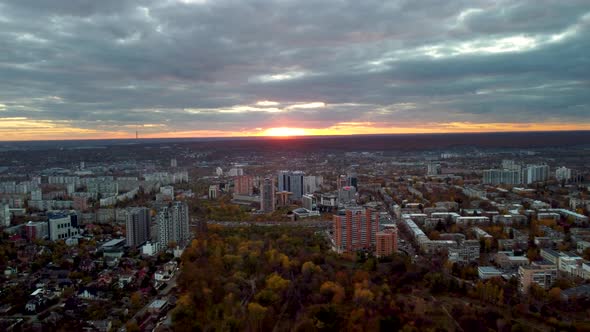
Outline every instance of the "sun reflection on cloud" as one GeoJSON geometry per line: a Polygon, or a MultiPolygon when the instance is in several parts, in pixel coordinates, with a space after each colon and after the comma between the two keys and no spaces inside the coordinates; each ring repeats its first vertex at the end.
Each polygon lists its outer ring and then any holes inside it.
{"type": "Polygon", "coordinates": [[[264,131],[259,135],[264,136],[277,136],[281,137],[298,136],[303,136],[307,135],[306,130],[307,129],[300,128],[278,127],[276,128],[269,128],[264,131]]]}

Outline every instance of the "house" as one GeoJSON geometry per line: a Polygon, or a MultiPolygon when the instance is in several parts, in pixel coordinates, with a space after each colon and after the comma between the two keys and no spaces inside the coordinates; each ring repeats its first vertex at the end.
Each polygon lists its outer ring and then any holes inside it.
{"type": "Polygon", "coordinates": [[[118,285],[120,288],[124,288],[129,284],[130,284],[135,280],[134,273],[123,273],[125,274],[121,274],[118,279],[118,285]]]}

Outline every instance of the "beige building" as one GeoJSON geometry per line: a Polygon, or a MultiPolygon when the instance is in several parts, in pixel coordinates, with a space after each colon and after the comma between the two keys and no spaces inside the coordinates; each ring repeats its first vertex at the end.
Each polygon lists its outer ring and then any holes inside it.
{"type": "Polygon", "coordinates": [[[519,288],[520,292],[524,293],[528,293],[529,290],[533,283],[536,284],[544,289],[549,289],[557,277],[557,267],[554,265],[538,266],[540,265],[533,265],[529,266],[520,266],[518,271],[519,283],[519,288]]]}

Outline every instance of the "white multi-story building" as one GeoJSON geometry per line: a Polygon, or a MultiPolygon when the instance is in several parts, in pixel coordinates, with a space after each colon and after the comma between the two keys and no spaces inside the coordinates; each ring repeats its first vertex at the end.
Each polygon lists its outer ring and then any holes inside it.
{"type": "Polygon", "coordinates": [[[174,242],[178,246],[182,248],[186,246],[190,238],[189,225],[189,216],[187,203],[176,201],[172,203],[172,204],[161,209],[158,213],[157,221],[158,225],[158,240],[161,249],[167,248],[170,243],[174,242]]]}
{"type": "Polygon", "coordinates": [[[465,225],[476,225],[478,224],[489,223],[489,218],[485,216],[461,216],[456,219],[456,223],[458,224],[465,225]]]}
{"type": "Polygon", "coordinates": [[[48,179],[48,183],[51,184],[64,184],[62,185],[69,184],[74,184],[76,187],[80,185],[80,177],[76,176],[49,176],[48,179]]]}
{"type": "Polygon", "coordinates": [[[209,186],[208,195],[209,199],[217,199],[220,190],[218,185],[211,185],[209,186]]]}
{"type": "Polygon", "coordinates": [[[231,177],[240,176],[244,175],[243,169],[241,168],[232,168],[228,171],[227,175],[231,177]]]}
{"type": "Polygon", "coordinates": [[[302,197],[302,206],[306,209],[312,211],[313,209],[314,196],[310,194],[304,194],[302,197]]]}
{"type": "Polygon", "coordinates": [[[549,177],[549,165],[528,165],[523,171],[523,179],[526,184],[531,184],[536,182],[540,182],[547,181],[549,177]]]}
{"type": "Polygon", "coordinates": [[[555,172],[555,176],[558,181],[567,180],[571,179],[572,175],[572,170],[565,167],[559,167],[561,168],[557,168],[555,172]]]}
{"type": "Polygon", "coordinates": [[[304,176],[303,179],[303,194],[311,194],[319,190],[319,186],[321,185],[323,181],[323,177],[321,176],[304,176]]]}
{"type": "Polygon", "coordinates": [[[515,170],[501,169],[491,169],[483,171],[483,184],[499,185],[500,184],[513,185],[522,183],[520,171],[515,170]]]}
{"type": "Polygon", "coordinates": [[[61,212],[57,213],[48,213],[49,221],[48,220],[49,228],[49,236],[50,240],[54,241],[59,240],[65,240],[71,237],[79,234],[77,218],[79,217],[75,214],[67,212],[61,212]]]}
{"type": "Polygon", "coordinates": [[[152,256],[156,255],[159,251],[159,243],[157,242],[147,242],[141,247],[143,255],[152,256]]]}
{"type": "Polygon", "coordinates": [[[0,203],[0,225],[4,227],[9,227],[11,223],[11,218],[9,204],[5,203],[0,203]]]}
{"type": "Polygon", "coordinates": [[[218,176],[222,176],[223,174],[223,169],[221,167],[217,167],[215,171],[215,174],[218,176]]]}
{"type": "Polygon", "coordinates": [[[524,293],[528,293],[532,284],[535,284],[539,286],[544,289],[549,289],[554,282],[557,277],[557,269],[555,265],[540,266],[534,265],[528,266],[520,266],[518,270],[519,286],[520,292],[524,293]]]}

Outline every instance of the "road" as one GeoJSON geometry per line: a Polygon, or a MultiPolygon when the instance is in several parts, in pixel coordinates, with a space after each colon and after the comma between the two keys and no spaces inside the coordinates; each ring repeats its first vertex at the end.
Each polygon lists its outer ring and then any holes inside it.
{"type": "MultiPolygon", "coordinates": [[[[127,323],[129,323],[135,320],[141,328],[144,322],[140,322],[139,319],[144,316],[147,311],[149,306],[153,301],[153,300],[163,298],[167,296],[170,292],[177,284],[177,279],[180,270],[178,269],[172,278],[167,282],[167,286],[163,289],[158,291],[157,295],[148,299],[148,301],[145,306],[138,311],[134,316],[129,319],[127,323]]],[[[120,331],[124,331],[123,327],[120,331]]]]}

